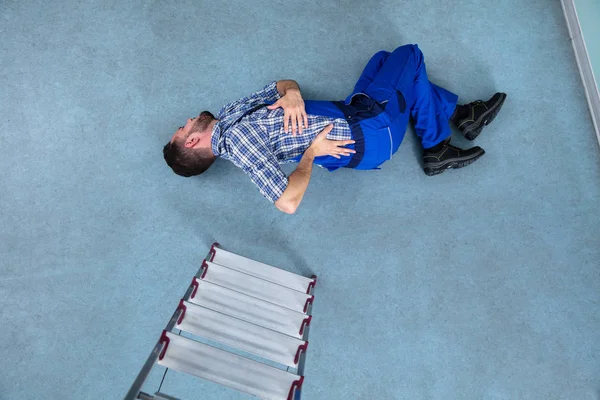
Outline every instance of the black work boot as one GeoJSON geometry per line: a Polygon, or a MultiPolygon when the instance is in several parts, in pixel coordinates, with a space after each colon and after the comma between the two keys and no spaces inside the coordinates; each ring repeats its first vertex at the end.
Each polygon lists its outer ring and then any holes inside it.
{"type": "Polygon", "coordinates": [[[464,105],[457,106],[451,120],[465,137],[469,140],[474,140],[481,132],[484,126],[490,124],[494,119],[500,110],[507,96],[505,93],[497,93],[485,102],[480,100],[464,105]]]}
{"type": "Polygon", "coordinates": [[[450,145],[450,138],[431,148],[423,150],[423,168],[425,173],[430,176],[436,175],[441,173],[448,169],[454,168],[455,169],[464,167],[472,163],[482,156],[486,152],[478,146],[468,149],[463,149],[450,145]]]}

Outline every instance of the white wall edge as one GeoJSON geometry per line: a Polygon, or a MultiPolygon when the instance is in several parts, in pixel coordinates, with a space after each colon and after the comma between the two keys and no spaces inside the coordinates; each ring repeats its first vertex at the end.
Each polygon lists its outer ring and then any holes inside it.
{"type": "Polygon", "coordinates": [[[591,114],[593,123],[598,141],[600,145],[600,93],[592,68],[575,6],[574,0],[561,0],[562,7],[565,15],[571,41],[574,51],[578,67],[580,73],[591,114]]]}

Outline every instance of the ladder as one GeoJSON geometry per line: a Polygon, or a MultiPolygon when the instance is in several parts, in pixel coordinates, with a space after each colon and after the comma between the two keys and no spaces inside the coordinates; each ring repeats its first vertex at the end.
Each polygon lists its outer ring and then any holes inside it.
{"type": "Polygon", "coordinates": [[[161,400],[176,400],[176,398],[160,392],[160,388],[153,395],[143,392],[142,388],[153,367],[157,364],[166,368],[165,376],[169,369],[185,373],[235,389],[266,400],[300,400],[307,347],[316,276],[309,278],[249,259],[222,249],[218,243],[214,243],[147,360],[124,399],[161,400]],[[210,345],[202,340],[220,343],[219,348],[210,345]]]}

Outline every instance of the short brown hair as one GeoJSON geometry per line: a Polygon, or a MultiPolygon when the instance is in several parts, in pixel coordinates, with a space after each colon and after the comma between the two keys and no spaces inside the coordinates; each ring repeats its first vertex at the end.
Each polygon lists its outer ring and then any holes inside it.
{"type": "MultiPolygon", "coordinates": [[[[204,172],[211,166],[215,159],[215,157],[212,153],[211,149],[195,149],[185,147],[185,138],[175,140],[166,144],[163,149],[163,155],[166,162],[172,169],[175,173],[181,176],[188,177],[198,175],[204,172]]],[[[214,115],[207,111],[203,111],[195,121],[188,135],[197,132],[201,132],[206,130],[211,121],[215,119],[214,115]]]]}

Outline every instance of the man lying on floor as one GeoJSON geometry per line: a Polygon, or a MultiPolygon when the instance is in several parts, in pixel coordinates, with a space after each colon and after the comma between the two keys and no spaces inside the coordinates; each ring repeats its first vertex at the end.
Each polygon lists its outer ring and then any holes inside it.
{"type": "Polygon", "coordinates": [[[206,110],[179,128],[163,150],[165,160],[176,174],[188,177],[200,174],[209,168],[217,156],[228,159],[245,172],[264,196],[283,212],[293,214],[301,202],[310,180],[313,162],[331,171],[342,167],[364,170],[375,169],[392,157],[399,147],[411,118],[422,143],[424,172],[428,175],[439,174],[450,168],[460,168],[472,163],[485,153],[480,147],[461,149],[450,144],[451,129],[448,122],[452,122],[467,139],[472,140],[478,136],[484,126],[492,122],[506,98],[506,93],[497,93],[488,101],[477,101],[464,105],[457,105],[458,96],[430,82],[427,75],[422,53],[416,44],[398,47],[393,53],[383,51],[374,55],[366,66],[351,95],[344,101],[303,101],[297,83],[290,80],[273,82],[260,91],[223,107],[216,118],[206,110]],[[297,169],[288,176],[281,171],[279,163],[297,161],[297,169]]]}

